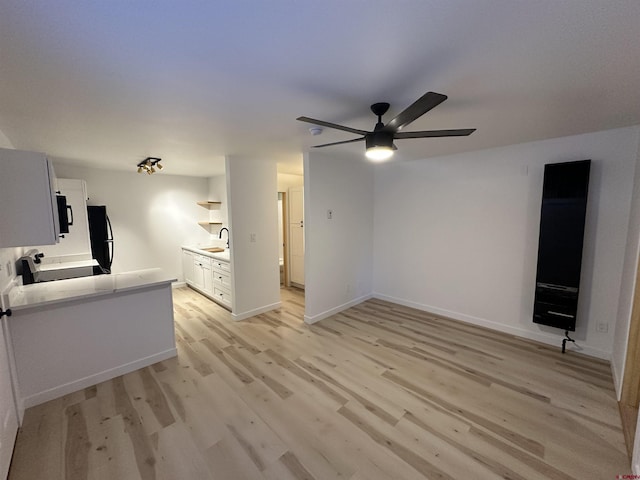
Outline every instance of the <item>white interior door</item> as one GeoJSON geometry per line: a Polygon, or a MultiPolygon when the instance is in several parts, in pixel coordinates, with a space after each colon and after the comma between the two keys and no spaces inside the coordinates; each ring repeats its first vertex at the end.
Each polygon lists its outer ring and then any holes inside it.
{"type": "Polygon", "coordinates": [[[290,240],[289,244],[290,260],[290,281],[300,286],[304,286],[304,252],[305,248],[304,241],[304,196],[303,187],[291,187],[289,190],[289,230],[290,240]]]}
{"type": "Polygon", "coordinates": [[[9,469],[15,440],[18,429],[18,421],[13,392],[10,370],[9,360],[4,332],[4,325],[5,319],[0,320],[0,479],[5,479],[9,469]]]}

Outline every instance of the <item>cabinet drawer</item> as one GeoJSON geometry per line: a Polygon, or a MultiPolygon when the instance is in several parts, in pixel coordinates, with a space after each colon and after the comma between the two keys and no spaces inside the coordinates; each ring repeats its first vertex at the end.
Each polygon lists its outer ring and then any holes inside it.
{"type": "Polygon", "coordinates": [[[220,270],[220,271],[229,273],[230,271],[230,264],[231,263],[214,259],[213,258],[212,265],[215,271],[216,270],[220,270]]]}
{"type": "Polygon", "coordinates": [[[194,256],[194,261],[202,266],[207,268],[211,268],[211,258],[204,256],[196,254],[194,256]]]}
{"type": "Polygon", "coordinates": [[[231,308],[231,295],[227,289],[221,288],[214,286],[214,298],[219,302],[230,308],[231,308]]]}
{"type": "Polygon", "coordinates": [[[217,269],[213,269],[213,281],[214,285],[219,287],[224,288],[230,291],[231,287],[230,274],[221,271],[217,269]]]}

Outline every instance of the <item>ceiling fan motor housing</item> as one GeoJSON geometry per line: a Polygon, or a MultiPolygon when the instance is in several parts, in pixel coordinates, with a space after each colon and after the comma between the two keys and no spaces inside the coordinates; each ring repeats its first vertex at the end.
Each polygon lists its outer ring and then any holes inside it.
{"type": "Polygon", "coordinates": [[[367,149],[377,147],[385,147],[392,148],[394,137],[392,132],[380,131],[369,133],[365,136],[366,147],[367,149]]]}

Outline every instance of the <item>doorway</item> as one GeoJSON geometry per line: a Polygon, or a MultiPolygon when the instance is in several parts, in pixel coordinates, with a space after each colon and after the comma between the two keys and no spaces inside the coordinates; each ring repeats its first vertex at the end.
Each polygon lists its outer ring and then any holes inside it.
{"type": "Polygon", "coordinates": [[[305,304],[304,253],[304,198],[303,175],[283,174],[278,173],[278,227],[280,271],[280,293],[282,312],[286,312],[288,318],[304,321],[305,304]]]}

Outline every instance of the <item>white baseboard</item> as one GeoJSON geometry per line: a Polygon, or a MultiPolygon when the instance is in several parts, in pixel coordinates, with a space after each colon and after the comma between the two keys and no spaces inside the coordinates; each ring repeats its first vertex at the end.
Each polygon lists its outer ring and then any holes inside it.
{"type": "Polygon", "coordinates": [[[305,314],[304,319],[305,323],[312,324],[345,310],[372,298],[372,294],[368,294],[363,296],[359,297],[348,302],[321,313],[315,315],[309,316],[305,314]]]}
{"type": "MultiPolygon", "coordinates": [[[[560,346],[563,337],[542,333],[533,332],[528,330],[492,321],[486,319],[427,305],[412,301],[383,294],[374,292],[372,297],[442,316],[447,317],[467,323],[484,327],[494,330],[547,344],[554,346],[560,346]]],[[[567,350],[574,350],[584,354],[590,356],[610,361],[612,353],[586,346],[582,346],[578,349],[569,344],[567,350]]]]}
{"type": "Polygon", "coordinates": [[[20,412],[20,424],[22,421],[24,410],[33,406],[38,405],[62,396],[91,386],[116,377],[176,356],[178,351],[175,347],[162,352],[149,356],[82,378],[29,396],[21,399],[20,412]]]}
{"type": "Polygon", "coordinates": [[[173,290],[174,289],[179,288],[187,286],[187,283],[183,281],[176,281],[171,284],[173,290]]]}
{"type": "Polygon", "coordinates": [[[235,314],[237,313],[232,313],[231,316],[234,321],[238,321],[246,319],[260,314],[269,311],[274,310],[281,307],[281,302],[277,302],[272,304],[261,307],[246,312],[235,314]]]}

